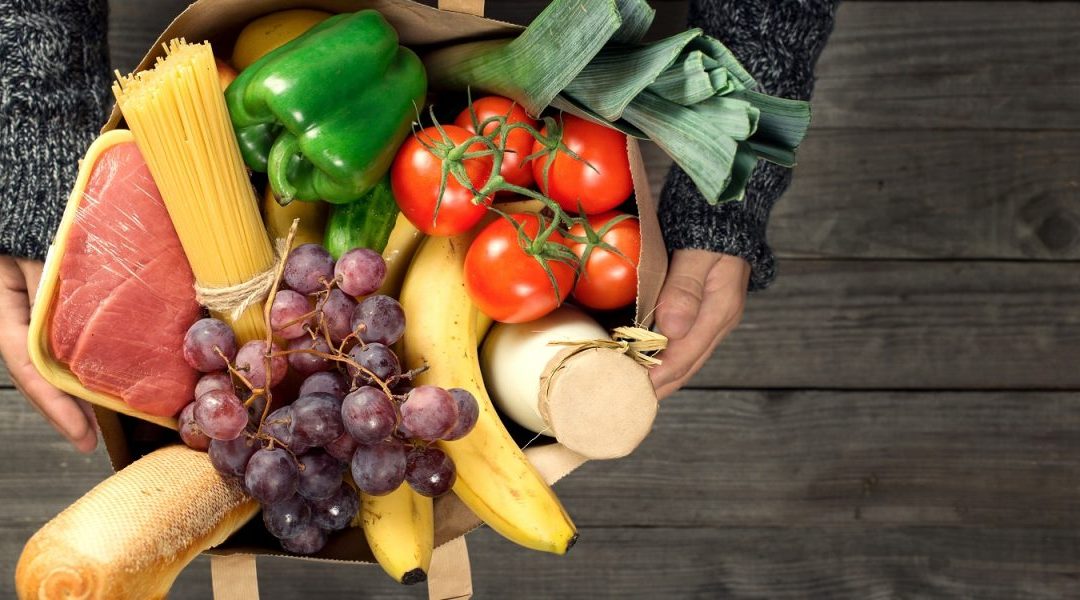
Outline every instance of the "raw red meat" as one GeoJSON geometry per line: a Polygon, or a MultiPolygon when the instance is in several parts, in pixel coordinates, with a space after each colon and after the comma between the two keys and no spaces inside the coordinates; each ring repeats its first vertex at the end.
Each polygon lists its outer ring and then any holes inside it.
{"type": "Polygon", "coordinates": [[[50,346],[55,357],[66,364],[86,387],[114,395],[135,409],[159,416],[174,416],[192,399],[197,373],[184,361],[181,350],[184,334],[201,313],[193,291],[194,277],[157,188],[134,141],[105,148],[94,165],[60,265],[58,290],[50,328],[50,346]]]}

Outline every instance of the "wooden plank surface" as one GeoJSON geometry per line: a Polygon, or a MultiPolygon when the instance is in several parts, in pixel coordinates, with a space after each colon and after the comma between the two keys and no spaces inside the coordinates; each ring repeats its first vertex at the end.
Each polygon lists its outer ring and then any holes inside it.
{"type": "MultiPolygon", "coordinates": [[[[1080,594],[1080,538],[1075,531],[1010,529],[960,530],[949,528],[850,529],[820,528],[733,528],[720,530],[599,528],[586,530],[587,536],[564,558],[515,549],[486,529],[469,535],[476,598],[546,599],[551,598],[689,598],[705,600],[720,598],[848,598],[867,599],[922,598],[1037,599],[1056,600],[1080,594]]],[[[389,580],[378,568],[261,557],[258,562],[262,600],[325,599],[426,599],[425,586],[404,587],[389,580]]],[[[209,558],[201,557],[179,576],[170,600],[204,600],[210,597],[209,558]]],[[[0,518],[0,552],[9,552],[12,528],[0,518]]],[[[1,563],[2,588],[10,594],[13,564],[1,563]]]]}
{"type": "Polygon", "coordinates": [[[1080,125],[1080,38],[1076,33],[1076,24],[1080,17],[1080,4],[1073,2],[1040,3],[1024,2],[860,2],[841,5],[835,31],[817,73],[816,126],[825,128],[980,129],[1078,129],[1080,125]]]}
{"type": "Polygon", "coordinates": [[[1074,263],[891,261],[787,261],[781,263],[779,281],[767,292],[751,296],[742,325],[721,346],[692,384],[703,387],[934,389],[1080,388],[1080,371],[1074,365],[1080,351],[1080,268],[1074,263]]]}
{"type": "MultiPolygon", "coordinates": [[[[1080,162],[1080,136],[1067,131],[967,131],[814,129],[803,144],[792,187],[777,204],[769,222],[769,241],[780,258],[939,259],[1080,260],[1080,174],[1075,166],[1080,162]]],[[[672,160],[651,143],[644,146],[650,184],[657,199],[672,160]]]]}

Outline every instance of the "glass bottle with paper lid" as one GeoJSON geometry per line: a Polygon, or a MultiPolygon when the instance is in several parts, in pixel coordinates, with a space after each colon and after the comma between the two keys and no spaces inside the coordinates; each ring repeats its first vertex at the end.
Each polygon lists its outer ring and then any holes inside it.
{"type": "Polygon", "coordinates": [[[568,448],[591,459],[607,459],[625,456],[638,446],[651,429],[656,412],[657,400],[646,368],[616,348],[606,331],[592,318],[576,307],[566,305],[537,320],[519,324],[496,323],[485,338],[480,359],[485,385],[501,412],[519,425],[533,432],[553,437],[568,448]]]}

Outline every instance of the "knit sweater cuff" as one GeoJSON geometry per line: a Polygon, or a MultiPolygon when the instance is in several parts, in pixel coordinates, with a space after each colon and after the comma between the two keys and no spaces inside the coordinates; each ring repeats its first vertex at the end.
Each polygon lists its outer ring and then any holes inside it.
{"type": "Polygon", "coordinates": [[[668,250],[691,249],[702,249],[739,257],[747,261],[751,267],[749,290],[757,290],[766,288],[775,277],[776,269],[774,256],[766,240],[766,229],[770,212],[775,200],[790,185],[791,170],[761,161],[756,168],[743,201],[709,205],[687,174],[676,165],[671,168],[662,193],[659,211],[661,227],[668,250]]]}
{"type": "Polygon", "coordinates": [[[0,0],[0,56],[4,57],[4,68],[0,74],[0,161],[3,171],[0,181],[0,254],[42,259],[59,222],[78,169],[78,161],[104,121],[108,88],[107,9],[104,0],[0,0]]]}

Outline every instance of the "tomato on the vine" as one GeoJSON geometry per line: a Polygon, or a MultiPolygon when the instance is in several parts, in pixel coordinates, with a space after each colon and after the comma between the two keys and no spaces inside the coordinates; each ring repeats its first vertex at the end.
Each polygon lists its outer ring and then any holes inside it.
{"type": "MultiPolygon", "coordinates": [[[[533,173],[525,159],[531,154],[534,138],[526,129],[516,128],[508,135],[500,170],[501,175],[505,181],[513,185],[528,188],[534,183],[533,173]]],[[[522,123],[535,128],[538,124],[534,119],[530,118],[525,109],[511,100],[500,96],[488,96],[472,101],[472,109],[479,124],[492,117],[506,117],[507,124],[522,123]]],[[[465,108],[455,119],[454,124],[475,133],[475,126],[469,109],[465,108]]],[[[485,136],[498,127],[498,123],[493,121],[483,128],[485,136]]],[[[497,137],[495,143],[500,141],[497,137]]]]}
{"type": "MultiPolygon", "coordinates": [[[[634,190],[627,151],[627,136],[621,132],[566,113],[561,113],[562,144],[581,159],[576,159],[562,150],[557,149],[545,182],[544,169],[549,160],[549,155],[540,155],[532,161],[533,174],[541,191],[557,202],[565,211],[579,213],[579,203],[585,214],[594,214],[613,209],[626,200],[634,190]]],[[[542,150],[546,147],[540,140],[535,140],[532,150],[533,154],[542,150]]],[[[546,126],[540,134],[548,135],[546,126]]]]}
{"type": "MultiPolygon", "coordinates": [[[[455,235],[469,230],[483,218],[491,201],[490,195],[478,204],[473,202],[474,192],[448,172],[441,200],[439,194],[444,159],[424,145],[434,146],[440,154],[452,146],[460,145],[473,136],[468,130],[452,125],[441,126],[446,138],[434,127],[429,127],[408,138],[398,150],[391,168],[391,188],[399,207],[408,220],[425,234],[441,236],[455,235]]],[[[493,166],[491,156],[481,156],[462,160],[467,181],[477,190],[487,183],[493,166]]],[[[469,153],[488,149],[482,142],[476,142],[468,147],[469,153]]]]}
{"type": "MultiPolygon", "coordinates": [[[[487,225],[474,240],[465,257],[464,272],[466,289],[471,299],[483,313],[500,322],[517,323],[535,320],[559,307],[569,294],[574,283],[575,270],[573,266],[553,258],[543,260],[557,284],[557,291],[552,285],[552,281],[540,259],[526,250],[515,226],[506,219],[500,218],[487,225]]],[[[523,213],[509,216],[520,225],[528,238],[527,243],[536,240],[541,230],[541,222],[536,214],[523,213]]],[[[544,253],[549,254],[559,246],[569,255],[565,239],[555,230],[546,240],[544,253]]]]}
{"type": "MultiPolygon", "coordinates": [[[[592,309],[605,310],[620,308],[634,302],[637,292],[637,270],[641,246],[639,219],[616,211],[611,211],[587,217],[587,222],[592,232],[600,234],[599,245],[593,247],[587,258],[583,257],[587,248],[586,242],[570,241],[570,248],[583,262],[582,269],[574,288],[573,296],[582,305],[592,309]],[[623,216],[623,218],[604,231],[610,222],[623,216]],[[613,252],[604,246],[609,246],[619,253],[613,252]]],[[[586,240],[588,233],[582,223],[576,223],[568,230],[571,236],[586,240]]]]}

